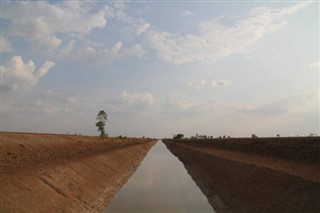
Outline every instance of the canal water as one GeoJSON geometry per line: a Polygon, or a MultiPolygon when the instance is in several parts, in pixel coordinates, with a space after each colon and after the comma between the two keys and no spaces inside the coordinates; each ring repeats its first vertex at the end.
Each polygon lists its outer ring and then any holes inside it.
{"type": "Polygon", "coordinates": [[[137,212],[141,213],[146,212],[159,212],[163,213],[168,212],[214,212],[206,197],[197,186],[187,172],[183,165],[165,146],[162,141],[158,141],[156,145],[151,149],[134,174],[124,186],[116,195],[105,211],[107,213],[118,213],[137,212]]]}

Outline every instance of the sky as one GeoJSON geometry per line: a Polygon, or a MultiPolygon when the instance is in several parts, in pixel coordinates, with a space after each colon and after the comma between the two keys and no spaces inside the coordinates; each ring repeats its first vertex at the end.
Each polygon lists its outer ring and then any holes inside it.
{"type": "Polygon", "coordinates": [[[196,134],[214,136],[249,137],[253,134],[263,137],[320,134],[319,119],[319,71],[320,67],[319,46],[319,1],[277,1],[56,1],[13,1],[1,1],[1,110],[0,131],[34,132],[91,135],[100,135],[95,125],[98,112],[103,109],[108,115],[106,131],[110,136],[149,137],[164,138],[180,132],[188,137],[196,134]]]}

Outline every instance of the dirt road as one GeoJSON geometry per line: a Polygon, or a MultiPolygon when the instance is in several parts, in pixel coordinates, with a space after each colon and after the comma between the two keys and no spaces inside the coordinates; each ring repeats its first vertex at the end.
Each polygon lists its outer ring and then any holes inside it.
{"type": "Polygon", "coordinates": [[[1,165],[0,202],[0,212],[100,212],[108,203],[116,193],[134,172],[147,153],[150,148],[155,144],[155,140],[129,139],[106,139],[102,141],[98,137],[44,134],[16,133],[6,133],[0,132],[0,159],[1,165]]]}

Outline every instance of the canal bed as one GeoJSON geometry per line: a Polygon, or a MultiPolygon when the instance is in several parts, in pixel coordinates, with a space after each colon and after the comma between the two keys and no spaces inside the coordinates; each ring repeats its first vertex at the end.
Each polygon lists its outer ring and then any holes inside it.
{"type": "Polygon", "coordinates": [[[198,187],[191,178],[182,164],[165,146],[162,141],[158,141],[156,145],[151,149],[135,173],[117,194],[107,208],[105,212],[111,213],[132,212],[214,212],[207,199],[202,193],[198,187]]]}

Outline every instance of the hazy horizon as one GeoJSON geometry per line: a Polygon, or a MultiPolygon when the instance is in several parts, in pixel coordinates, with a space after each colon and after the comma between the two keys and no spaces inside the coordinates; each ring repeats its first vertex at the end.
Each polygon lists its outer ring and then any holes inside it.
{"type": "Polygon", "coordinates": [[[109,115],[105,131],[111,136],[153,137],[157,138],[170,137],[174,134],[181,133],[188,137],[194,135],[248,137],[252,134],[259,136],[286,136],[320,134],[319,118],[319,71],[320,67],[319,44],[319,2],[257,1],[236,2],[146,1],[131,2],[105,1],[1,1],[1,131],[64,133],[88,135],[99,135],[95,125],[97,113],[102,109],[109,115]]]}

